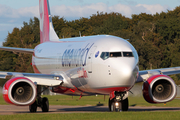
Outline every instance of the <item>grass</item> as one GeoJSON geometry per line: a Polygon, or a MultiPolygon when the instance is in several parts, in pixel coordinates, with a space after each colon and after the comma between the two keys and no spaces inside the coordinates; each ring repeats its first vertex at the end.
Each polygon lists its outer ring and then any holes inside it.
{"type": "Polygon", "coordinates": [[[24,114],[10,115],[6,115],[0,116],[0,119],[5,120],[19,120],[23,119],[28,120],[34,119],[39,120],[55,120],[59,119],[64,120],[84,120],[84,119],[89,120],[114,120],[112,119],[125,120],[123,119],[128,120],[150,120],[154,119],[167,120],[171,119],[175,120],[180,118],[180,116],[179,111],[176,111],[172,112],[119,112],[107,112],[101,113],[103,112],[95,113],[71,113],[53,114],[24,114]]]}

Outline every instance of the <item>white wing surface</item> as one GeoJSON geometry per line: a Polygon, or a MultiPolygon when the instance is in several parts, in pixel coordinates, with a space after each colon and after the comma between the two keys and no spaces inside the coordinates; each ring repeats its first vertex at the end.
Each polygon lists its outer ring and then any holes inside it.
{"type": "Polygon", "coordinates": [[[64,79],[61,75],[45,74],[28,73],[24,73],[12,72],[4,72],[0,71],[0,78],[3,79],[10,79],[16,77],[24,77],[29,79],[34,83],[37,85],[50,86],[57,86],[62,84],[64,80],[64,79]]]}
{"type": "Polygon", "coordinates": [[[154,75],[159,75],[160,74],[167,75],[180,74],[180,67],[173,67],[169,68],[165,68],[159,69],[147,70],[139,71],[139,76],[136,82],[141,82],[145,81],[150,77],[154,75]]]}

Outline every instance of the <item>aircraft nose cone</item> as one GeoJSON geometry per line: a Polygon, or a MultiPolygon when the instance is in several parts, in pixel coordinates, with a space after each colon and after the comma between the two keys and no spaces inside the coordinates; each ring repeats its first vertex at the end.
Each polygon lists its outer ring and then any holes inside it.
{"type": "Polygon", "coordinates": [[[124,75],[122,76],[127,76],[128,77],[132,75],[132,72],[134,68],[132,66],[126,65],[126,67],[125,65],[121,71],[120,72],[124,75]]]}
{"type": "Polygon", "coordinates": [[[115,59],[110,59],[109,63],[111,63],[108,68],[108,72],[111,74],[109,74],[103,79],[101,84],[105,84],[107,87],[112,88],[117,88],[122,90],[120,91],[126,91],[130,89],[135,84],[136,78],[138,72],[138,68],[137,63],[133,58],[123,58],[125,59],[121,58],[117,58],[115,59]]]}
{"type": "Polygon", "coordinates": [[[125,61],[122,65],[121,63],[121,68],[119,68],[119,76],[118,76],[121,82],[121,84],[128,85],[126,86],[130,86],[134,85],[135,81],[136,81],[136,77],[138,72],[138,67],[133,60],[129,61],[131,60],[129,60],[125,61]]]}

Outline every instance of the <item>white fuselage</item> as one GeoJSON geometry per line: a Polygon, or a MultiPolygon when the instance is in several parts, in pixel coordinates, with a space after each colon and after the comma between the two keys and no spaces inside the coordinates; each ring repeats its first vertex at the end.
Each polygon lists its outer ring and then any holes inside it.
{"type": "MultiPolygon", "coordinates": [[[[41,44],[36,47],[32,60],[34,71],[47,74],[58,74],[62,73],[66,75],[68,84],[64,87],[69,89],[74,92],[76,89],[80,92],[76,94],[84,94],[82,93],[88,94],[108,94],[113,91],[121,91],[119,92],[128,91],[133,86],[137,79],[138,71],[139,71],[138,64],[138,56],[136,51],[132,45],[127,41],[121,38],[113,36],[105,35],[96,35],[98,36],[83,37],[63,39],[59,42],[46,42],[41,44]],[[118,56],[110,56],[111,53],[118,56]],[[134,56],[127,56],[131,53],[134,56]],[[125,54],[126,53],[128,54],[126,57],[125,54]]],[[[67,94],[71,94],[69,91],[67,94]]]]}

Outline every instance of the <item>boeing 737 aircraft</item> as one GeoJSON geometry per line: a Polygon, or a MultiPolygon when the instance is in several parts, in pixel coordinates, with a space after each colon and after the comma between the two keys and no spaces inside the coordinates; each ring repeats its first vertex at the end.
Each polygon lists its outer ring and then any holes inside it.
{"type": "Polygon", "coordinates": [[[21,106],[29,106],[30,112],[36,112],[37,107],[41,107],[43,112],[49,112],[49,103],[47,98],[41,98],[41,87],[44,86],[48,88],[53,92],[69,95],[75,95],[82,96],[99,94],[100,95],[109,95],[109,111],[127,111],[129,106],[128,101],[128,91],[138,82],[144,82],[142,89],[144,98],[148,103],[165,103],[175,99],[177,91],[176,85],[172,79],[166,75],[179,74],[180,72],[180,67],[139,71],[138,62],[139,60],[138,55],[134,47],[126,40],[118,37],[107,35],[100,35],[84,37],[79,37],[63,39],[59,39],[54,30],[48,0],[39,0],[40,22],[40,44],[33,49],[5,47],[0,47],[0,50],[12,51],[32,54],[32,66],[35,73],[28,73],[8,72],[0,71],[0,78],[9,79],[5,84],[3,88],[3,98],[8,103],[21,106]]]}

